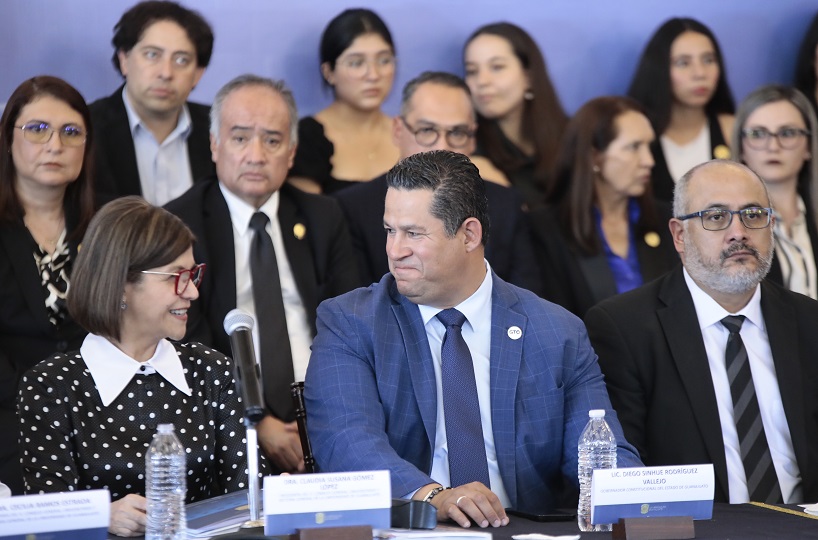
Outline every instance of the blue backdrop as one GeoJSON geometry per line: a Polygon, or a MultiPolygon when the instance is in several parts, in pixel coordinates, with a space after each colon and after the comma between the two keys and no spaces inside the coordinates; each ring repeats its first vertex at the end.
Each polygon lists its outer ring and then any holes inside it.
{"type": "MultiPolygon", "coordinates": [[[[818,10],[818,0],[586,0],[390,0],[353,2],[341,0],[186,0],[182,3],[198,10],[213,24],[216,38],[212,62],[191,99],[209,103],[219,87],[234,76],[246,72],[286,79],[295,92],[302,115],[315,112],[330,102],[331,96],[322,86],[318,67],[318,42],[323,27],[335,14],[348,7],[370,7],[380,14],[393,32],[399,58],[396,85],[385,107],[388,113],[396,114],[401,85],[425,69],[442,69],[462,75],[460,56],[464,39],[481,24],[503,20],[519,24],[532,34],[543,50],[553,80],[566,109],[571,113],[592,96],[624,92],[646,40],[663,20],[673,16],[693,16],[711,27],[719,39],[725,54],[728,77],[738,101],[759,84],[772,82],[791,83],[796,51],[810,21],[818,10]]],[[[110,62],[112,28],[122,13],[134,2],[119,0],[0,0],[0,104],[23,79],[40,74],[56,74],[76,86],[89,101],[111,93],[122,81],[110,62]]]]}

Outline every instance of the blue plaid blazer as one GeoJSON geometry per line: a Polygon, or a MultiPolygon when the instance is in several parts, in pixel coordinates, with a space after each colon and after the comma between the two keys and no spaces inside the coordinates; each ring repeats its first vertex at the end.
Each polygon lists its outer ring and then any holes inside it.
{"type": "MultiPolygon", "coordinates": [[[[387,273],[379,282],[323,302],[318,308],[317,329],[305,383],[308,431],[318,465],[323,472],[389,469],[393,496],[402,497],[433,481],[429,476],[436,432],[436,388],[432,356],[418,307],[398,293],[393,277],[387,273]]],[[[583,323],[569,312],[493,275],[490,386],[493,432],[501,477],[514,507],[534,511],[555,507],[564,477],[577,486],[577,442],[591,409],[607,409],[606,417],[618,440],[618,466],[641,466],[636,450],[628,444],[609,402],[602,375],[583,323]],[[521,328],[523,337],[514,341],[506,335],[512,325],[521,328]]]]}

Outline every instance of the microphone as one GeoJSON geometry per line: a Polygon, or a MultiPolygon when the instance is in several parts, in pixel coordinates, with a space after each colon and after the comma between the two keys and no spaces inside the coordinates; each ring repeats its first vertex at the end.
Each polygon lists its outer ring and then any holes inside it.
{"type": "Polygon", "coordinates": [[[229,336],[234,362],[236,383],[240,388],[245,407],[245,419],[253,425],[257,424],[266,414],[265,405],[261,388],[259,367],[256,361],[252,332],[255,322],[252,316],[240,309],[233,309],[226,316],[224,320],[224,329],[229,336]]]}

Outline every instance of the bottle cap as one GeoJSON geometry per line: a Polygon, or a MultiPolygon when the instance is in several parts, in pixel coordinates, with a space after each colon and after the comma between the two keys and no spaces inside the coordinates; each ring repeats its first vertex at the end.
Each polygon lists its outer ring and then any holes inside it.
{"type": "Polygon", "coordinates": [[[174,425],[170,423],[166,423],[168,424],[159,424],[157,427],[157,432],[160,433],[173,433],[174,431],[174,425]]]}
{"type": "Polygon", "coordinates": [[[589,413],[589,417],[592,418],[604,418],[605,414],[605,410],[603,409],[597,409],[595,410],[590,410],[589,413]]]}

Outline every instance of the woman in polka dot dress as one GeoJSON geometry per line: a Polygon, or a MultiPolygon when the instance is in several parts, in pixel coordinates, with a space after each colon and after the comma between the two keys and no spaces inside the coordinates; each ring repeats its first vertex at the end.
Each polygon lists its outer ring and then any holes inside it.
{"type": "Polygon", "coordinates": [[[192,253],[193,234],[177,217],[136,197],[126,197],[107,204],[91,222],[75,264],[68,304],[72,316],[90,332],[78,351],[54,355],[27,372],[20,384],[19,404],[25,487],[27,494],[105,488],[112,493],[110,532],[123,536],[143,534],[145,523],[145,455],[158,423],[173,423],[187,454],[187,503],[247,487],[247,464],[242,405],[233,380],[231,359],[198,343],[183,344],[170,341],[184,337],[189,306],[197,297],[205,265],[196,265],[192,253]]]}

